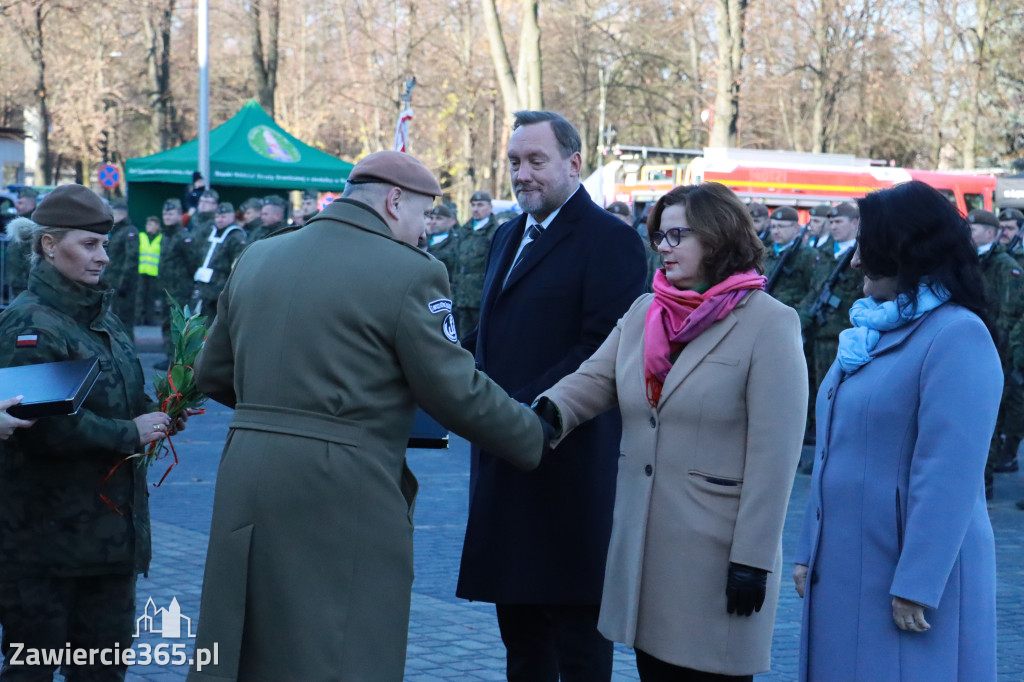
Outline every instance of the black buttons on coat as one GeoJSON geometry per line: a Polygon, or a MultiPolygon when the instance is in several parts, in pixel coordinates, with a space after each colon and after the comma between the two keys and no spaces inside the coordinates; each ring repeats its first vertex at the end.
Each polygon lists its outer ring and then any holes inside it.
{"type": "Polygon", "coordinates": [[[647,466],[646,464],[644,471],[647,476],[651,476],[653,473],[653,469],[652,465],[648,464],[647,466]]]}
{"type": "Polygon", "coordinates": [[[649,421],[651,428],[656,428],[657,424],[656,418],[652,416],[649,421]]]}
{"type": "Polygon", "coordinates": [[[829,401],[833,397],[834,391],[834,387],[830,387],[827,394],[827,398],[829,401]]]}

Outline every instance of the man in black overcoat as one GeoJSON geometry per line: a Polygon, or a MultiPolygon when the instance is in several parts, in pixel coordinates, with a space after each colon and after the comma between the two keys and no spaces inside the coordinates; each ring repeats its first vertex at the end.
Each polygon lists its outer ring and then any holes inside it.
{"type": "MultiPolygon", "coordinates": [[[[614,409],[577,429],[532,473],[519,472],[479,448],[473,447],[469,516],[457,592],[459,598],[496,603],[498,623],[507,652],[508,679],[513,682],[597,682],[611,680],[612,646],[596,629],[612,513],[620,438],[620,417],[614,409]]],[[[530,405],[538,394],[572,372],[597,349],[633,301],[644,292],[646,264],[641,244],[629,226],[594,203],[580,183],[581,143],[577,129],[555,112],[517,112],[508,150],[513,188],[524,214],[500,226],[494,236],[486,268],[478,333],[465,338],[462,343],[475,352],[479,367],[515,398],[530,405]]]]}

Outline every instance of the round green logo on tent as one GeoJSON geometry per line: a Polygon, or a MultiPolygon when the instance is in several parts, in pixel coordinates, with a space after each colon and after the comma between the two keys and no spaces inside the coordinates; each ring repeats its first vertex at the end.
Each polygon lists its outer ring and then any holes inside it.
{"type": "Polygon", "coordinates": [[[272,160],[287,163],[294,163],[300,161],[300,152],[292,142],[279,132],[266,125],[260,125],[251,128],[248,134],[248,143],[255,152],[264,157],[272,160]]]}

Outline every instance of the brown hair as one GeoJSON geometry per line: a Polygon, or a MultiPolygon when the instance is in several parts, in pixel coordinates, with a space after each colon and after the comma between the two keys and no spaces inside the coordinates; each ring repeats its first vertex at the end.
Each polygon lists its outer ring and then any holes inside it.
{"type": "Polygon", "coordinates": [[[755,231],[747,208],[731,190],[719,183],[706,182],[699,185],[685,185],[674,188],[657,201],[647,221],[648,238],[660,229],[662,212],[669,206],[683,205],[686,220],[704,250],[703,268],[710,285],[715,285],[737,272],[744,272],[752,269],[762,274],[762,259],[764,247],[755,231]]]}

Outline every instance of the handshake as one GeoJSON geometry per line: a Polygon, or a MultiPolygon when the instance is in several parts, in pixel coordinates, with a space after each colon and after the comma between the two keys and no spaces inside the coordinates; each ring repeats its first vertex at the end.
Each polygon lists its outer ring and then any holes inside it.
{"type": "Polygon", "coordinates": [[[550,443],[562,436],[562,425],[561,416],[557,407],[552,401],[545,397],[542,397],[535,400],[531,408],[540,420],[542,426],[544,438],[544,452],[547,453],[552,449],[550,443]]]}

